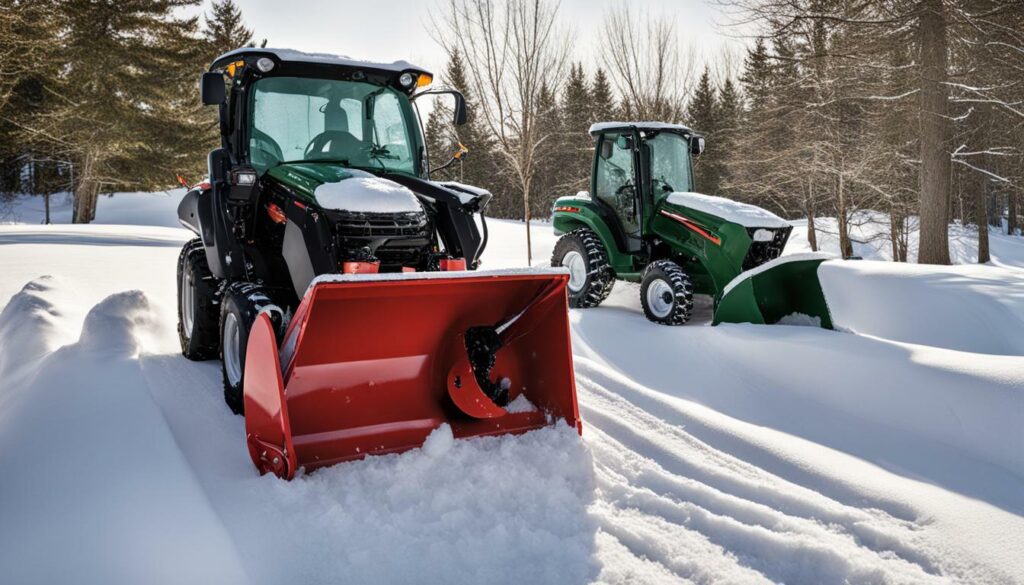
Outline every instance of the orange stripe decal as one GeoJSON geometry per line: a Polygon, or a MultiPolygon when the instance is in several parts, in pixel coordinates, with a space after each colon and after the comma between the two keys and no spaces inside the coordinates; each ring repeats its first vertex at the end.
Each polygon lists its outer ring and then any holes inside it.
{"type": "Polygon", "coordinates": [[[708,229],[681,215],[664,210],[660,210],[661,214],[680,223],[692,231],[710,241],[716,245],[721,245],[721,239],[711,233],[708,229]]]}

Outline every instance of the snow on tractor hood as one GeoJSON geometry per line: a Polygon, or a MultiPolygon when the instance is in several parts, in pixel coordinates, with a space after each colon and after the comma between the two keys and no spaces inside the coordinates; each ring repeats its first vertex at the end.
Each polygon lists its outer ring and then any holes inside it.
{"type": "Polygon", "coordinates": [[[418,198],[410,189],[393,181],[378,177],[368,172],[351,169],[347,171],[351,176],[336,182],[324,183],[316,187],[314,194],[317,204],[326,209],[339,210],[360,213],[385,213],[418,212],[423,209],[418,198]]]}
{"type": "Polygon", "coordinates": [[[706,195],[690,192],[673,192],[667,196],[668,203],[689,208],[704,213],[719,217],[726,221],[746,227],[773,228],[782,228],[790,226],[789,222],[774,214],[760,207],[720,197],[706,195]]]}

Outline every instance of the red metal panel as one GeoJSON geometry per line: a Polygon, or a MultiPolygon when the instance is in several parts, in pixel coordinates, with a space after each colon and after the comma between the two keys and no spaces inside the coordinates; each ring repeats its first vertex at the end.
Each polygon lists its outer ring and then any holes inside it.
{"type": "MultiPolygon", "coordinates": [[[[365,456],[417,448],[434,428],[447,421],[457,438],[523,432],[562,420],[580,429],[573,373],[565,288],[568,277],[562,274],[527,274],[383,281],[372,279],[315,284],[297,310],[282,350],[287,362],[283,379],[285,404],[297,464],[308,469],[365,456]],[[510,378],[510,399],[522,394],[540,410],[535,412],[507,413],[492,404],[491,418],[474,418],[461,411],[448,395],[448,376],[454,365],[467,359],[463,336],[469,327],[498,324],[522,313],[515,335],[497,353],[492,379],[510,378]]],[[[247,359],[246,384],[248,417],[250,363],[247,359]]]]}

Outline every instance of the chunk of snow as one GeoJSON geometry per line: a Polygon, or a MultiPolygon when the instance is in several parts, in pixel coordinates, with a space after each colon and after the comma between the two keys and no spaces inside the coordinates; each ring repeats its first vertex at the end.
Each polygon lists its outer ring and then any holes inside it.
{"type": "Polygon", "coordinates": [[[509,413],[515,413],[534,412],[538,410],[536,406],[526,398],[525,394],[521,394],[506,405],[505,410],[509,413]]]}
{"type": "Polygon", "coordinates": [[[821,321],[820,317],[807,315],[802,313],[792,313],[783,317],[776,322],[780,325],[798,326],[821,327],[821,321]]]}
{"type": "Polygon", "coordinates": [[[591,135],[599,133],[609,129],[622,128],[631,126],[642,130],[646,129],[653,130],[676,130],[690,132],[689,128],[683,125],[651,121],[617,122],[605,122],[595,123],[590,126],[589,131],[591,135]]]}
{"type": "Polygon", "coordinates": [[[236,55],[261,52],[273,55],[280,61],[337,65],[359,68],[368,68],[396,72],[411,70],[428,73],[426,70],[403,60],[394,61],[389,63],[368,61],[356,59],[347,56],[325,53],[311,53],[285,48],[241,48],[223,54],[216,59],[216,61],[236,55]]]}
{"type": "Polygon", "coordinates": [[[776,215],[762,208],[752,205],[720,197],[688,192],[673,192],[666,197],[670,204],[684,206],[705,213],[717,216],[727,221],[747,227],[780,228],[790,227],[790,223],[776,215]]]}
{"type": "Polygon", "coordinates": [[[316,189],[314,195],[319,205],[325,209],[342,210],[366,213],[390,213],[422,211],[422,207],[416,195],[406,187],[393,181],[365,173],[365,175],[358,175],[336,182],[320,184],[316,189]]]}

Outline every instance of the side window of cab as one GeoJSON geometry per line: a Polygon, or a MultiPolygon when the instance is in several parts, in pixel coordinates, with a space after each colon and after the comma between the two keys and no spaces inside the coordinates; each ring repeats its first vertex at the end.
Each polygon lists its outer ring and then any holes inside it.
{"type": "Polygon", "coordinates": [[[599,148],[596,173],[595,196],[613,209],[627,233],[632,234],[639,230],[636,178],[631,134],[617,134],[611,133],[602,136],[599,148]]]}

